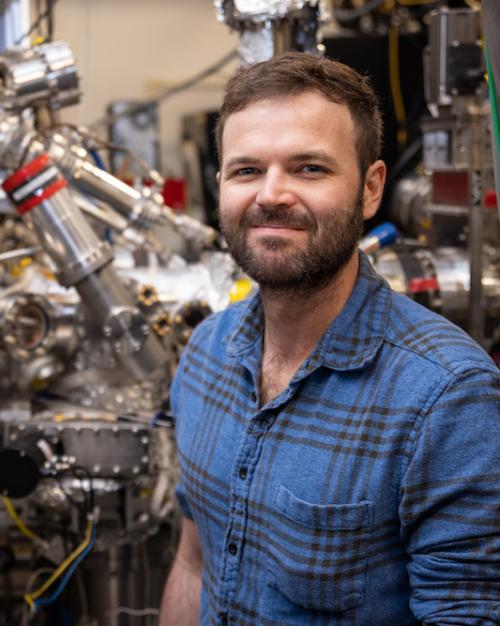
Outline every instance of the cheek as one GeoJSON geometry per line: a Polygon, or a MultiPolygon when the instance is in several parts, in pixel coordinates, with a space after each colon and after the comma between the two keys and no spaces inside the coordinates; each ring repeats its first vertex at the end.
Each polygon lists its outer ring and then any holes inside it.
{"type": "Polygon", "coordinates": [[[234,216],[242,214],[247,208],[253,204],[255,198],[255,194],[251,189],[239,187],[227,187],[221,186],[220,191],[220,200],[219,204],[220,208],[220,213],[230,218],[234,216]]]}

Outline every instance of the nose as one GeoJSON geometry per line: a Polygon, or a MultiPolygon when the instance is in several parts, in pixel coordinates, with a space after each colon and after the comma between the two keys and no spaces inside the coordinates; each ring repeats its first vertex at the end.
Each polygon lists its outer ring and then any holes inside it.
{"type": "Polygon", "coordinates": [[[290,206],[294,203],[295,198],[289,178],[285,172],[269,169],[261,179],[261,184],[256,197],[257,204],[262,207],[285,207],[290,206]]]}

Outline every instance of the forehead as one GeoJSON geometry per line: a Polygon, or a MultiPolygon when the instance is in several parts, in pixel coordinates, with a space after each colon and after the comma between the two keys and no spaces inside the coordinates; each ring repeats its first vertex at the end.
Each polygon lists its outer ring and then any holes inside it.
{"type": "Polygon", "coordinates": [[[271,151],[320,148],[356,158],[356,148],[355,125],[347,105],[333,102],[316,92],[311,91],[295,95],[260,100],[229,116],[226,121],[222,136],[222,150],[223,162],[240,152],[271,151]]]}

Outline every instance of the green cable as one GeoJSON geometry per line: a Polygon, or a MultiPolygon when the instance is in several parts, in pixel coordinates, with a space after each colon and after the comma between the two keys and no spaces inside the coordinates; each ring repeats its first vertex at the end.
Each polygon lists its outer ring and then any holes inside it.
{"type": "Polygon", "coordinates": [[[497,157],[500,161],[500,121],[497,98],[497,94],[495,84],[488,53],[487,47],[485,44],[485,56],[488,79],[489,84],[491,108],[494,138],[498,154],[497,157]]]}

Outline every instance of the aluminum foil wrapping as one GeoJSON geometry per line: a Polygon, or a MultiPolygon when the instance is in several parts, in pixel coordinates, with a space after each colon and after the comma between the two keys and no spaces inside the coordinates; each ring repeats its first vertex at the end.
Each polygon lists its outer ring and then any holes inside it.
{"type": "Polygon", "coordinates": [[[308,6],[315,7],[319,7],[320,11],[321,20],[327,17],[328,12],[324,0],[229,0],[216,0],[215,3],[218,19],[230,23],[235,20],[246,21],[253,21],[259,23],[271,19],[278,19],[283,18],[295,11],[299,11],[308,6]]]}

